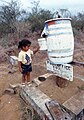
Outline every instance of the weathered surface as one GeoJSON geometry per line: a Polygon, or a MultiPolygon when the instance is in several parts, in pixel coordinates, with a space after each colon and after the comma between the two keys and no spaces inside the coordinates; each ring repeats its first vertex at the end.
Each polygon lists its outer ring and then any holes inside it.
{"type": "Polygon", "coordinates": [[[78,74],[74,75],[74,77],[83,81],[84,81],[84,76],[83,75],[79,75],[78,74]]]}
{"type": "Polygon", "coordinates": [[[51,100],[49,97],[38,89],[32,86],[25,86],[27,87],[22,87],[20,93],[21,97],[28,103],[28,101],[40,116],[43,120],[44,116],[46,116],[50,119],[48,120],[52,120],[52,118],[45,105],[45,103],[51,100]]]}
{"type": "Polygon", "coordinates": [[[15,56],[10,56],[10,60],[9,58],[10,63],[14,66],[17,66],[18,64],[18,58],[15,56]]]}
{"type": "Polygon", "coordinates": [[[59,104],[58,101],[54,100],[52,100],[48,102],[47,101],[46,106],[51,115],[53,119],[54,120],[67,120],[65,119],[70,120],[72,119],[71,115],[70,115],[66,112],[62,106],[62,105],[59,104]]]}
{"type": "Polygon", "coordinates": [[[46,62],[47,70],[54,73],[55,75],[70,81],[73,81],[73,66],[69,64],[57,64],[51,63],[48,59],[46,62]]]}
{"type": "MultiPolygon", "coordinates": [[[[41,83],[42,85],[42,82],[38,80],[38,76],[37,79],[36,77],[33,81],[38,87],[41,83]]],[[[47,78],[51,76],[52,75],[54,74],[51,73],[48,73],[44,74],[40,76],[39,77],[43,77],[47,78]]]]}
{"type": "Polygon", "coordinates": [[[73,96],[65,102],[64,101],[63,106],[67,108],[67,109],[71,111],[76,115],[78,115],[84,108],[84,91],[82,91],[73,96]]]}

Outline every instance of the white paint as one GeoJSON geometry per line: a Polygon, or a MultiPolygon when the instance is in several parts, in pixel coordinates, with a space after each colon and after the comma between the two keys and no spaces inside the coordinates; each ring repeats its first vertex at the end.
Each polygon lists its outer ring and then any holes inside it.
{"type": "Polygon", "coordinates": [[[72,66],[69,64],[53,64],[48,60],[47,62],[46,60],[46,64],[47,70],[48,70],[52,72],[58,76],[64,78],[68,80],[73,81],[73,66],[72,66]]]}
{"type": "Polygon", "coordinates": [[[71,23],[71,19],[67,18],[58,18],[56,19],[52,19],[45,21],[45,25],[44,28],[46,27],[47,32],[44,34],[48,33],[46,40],[47,44],[48,54],[49,60],[55,64],[60,64],[72,62],[73,58],[74,46],[74,40],[72,28],[71,23]]]}
{"type": "Polygon", "coordinates": [[[40,50],[47,50],[47,47],[46,38],[42,38],[38,39],[39,47],[40,45],[40,50]]]}
{"type": "Polygon", "coordinates": [[[50,98],[45,94],[37,88],[33,86],[25,86],[24,88],[22,87],[20,91],[20,96],[24,99],[26,103],[30,103],[31,105],[37,113],[38,113],[42,120],[45,120],[45,114],[49,120],[52,120],[52,118],[45,105],[46,102],[51,101],[51,98],[50,98]]]}
{"type": "Polygon", "coordinates": [[[18,58],[15,56],[10,56],[10,59],[9,60],[11,64],[15,66],[16,65],[18,65],[18,58]]]}
{"type": "MultiPolygon", "coordinates": [[[[39,86],[39,85],[43,83],[44,82],[39,81],[38,78],[39,77],[36,78],[32,81],[37,85],[39,86]]],[[[49,78],[47,77],[54,75],[51,73],[48,73],[38,76],[41,77],[49,78]]]]}

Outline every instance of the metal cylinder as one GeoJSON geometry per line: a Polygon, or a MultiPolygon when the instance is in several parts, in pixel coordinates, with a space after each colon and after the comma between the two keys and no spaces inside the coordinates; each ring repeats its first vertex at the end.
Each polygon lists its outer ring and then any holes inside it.
{"type": "Polygon", "coordinates": [[[72,28],[71,23],[71,19],[69,18],[58,18],[56,19],[52,19],[45,21],[45,28],[47,32],[45,33],[47,33],[47,37],[46,40],[47,44],[48,56],[50,61],[55,64],[59,64],[68,63],[72,62],[73,58],[74,46],[74,40],[72,28]]]}

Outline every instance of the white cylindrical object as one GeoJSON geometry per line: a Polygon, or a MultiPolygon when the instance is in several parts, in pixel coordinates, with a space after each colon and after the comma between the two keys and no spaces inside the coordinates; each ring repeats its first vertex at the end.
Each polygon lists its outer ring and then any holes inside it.
{"type": "Polygon", "coordinates": [[[40,45],[40,50],[47,50],[47,47],[46,38],[42,38],[38,39],[39,47],[40,45]]]}
{"type": "Polygon", "coordinates": [[[71,19],[67,18],[59,18],[55,19],[47,20],[45,23],[45,25],[48,31],[47,42],[48,55],[49,59],[52,63],[59,64],[68,63],[72,62],[73,58],[74,46],[74,40],[72,28],[71,23],[71,19]]]}

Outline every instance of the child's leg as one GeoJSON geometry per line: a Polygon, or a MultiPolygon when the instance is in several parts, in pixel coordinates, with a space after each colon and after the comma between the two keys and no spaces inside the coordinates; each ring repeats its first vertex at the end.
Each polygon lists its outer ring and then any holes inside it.
{"type": "Polygon", "coordinates": [[[25,83],[26,79],[25,76],[26,78],[26,74],[22,74],[22,83],[25,83]]]}
{"type": "Polygon", "coordinates": [[[27,82],[30,82],[30,72],[27,72],[27,82]]]}

